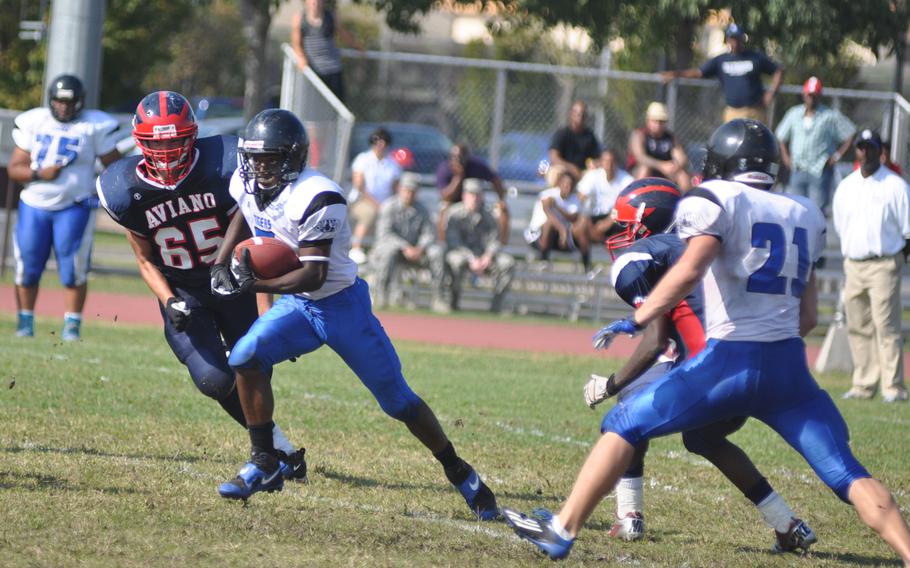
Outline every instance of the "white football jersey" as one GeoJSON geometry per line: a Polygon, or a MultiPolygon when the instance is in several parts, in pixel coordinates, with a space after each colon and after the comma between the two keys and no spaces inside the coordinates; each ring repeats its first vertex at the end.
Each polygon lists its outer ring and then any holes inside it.
{"type": "Polygon", "coordinates": [[[349,258],[350,242],[350,230],[347,220],[347,205],[340,187],[331,180],[314,169],[306,168],[294,182],[285,187],[263,211],[259,210],[253,195],[246,192],[238,169],[234,172],[230,182],[230,193],[237,202],[243,215],[254,234],[258,236],[271,236],[281,240],[295,249],[309,247],[331,242],[328,272],[323,286],[316,291],[304,292],[297,295],[313,300],[322,299],[353,285],[357,275],[357,265],[349,258]]]}
{"type": "Polygon", "coordinates": [[[30,153],[32,165],[42,168],[53,165],[66,165],[55,180],[29,182],[21,194],[21,199],[30,206],[50,210],[60,210],[95,194],[95,159],[116,149],[118,125],[117,121],[106,113],[96,110],[84,110],[71,122],[59,122],[53,117],[48,107],[38,107],[17,116],[12,134],[16,146],[30,153]]]}
{"type": "Polygon", "coordinates": [[[733,340],[771,342],[799,336],[800,299],[813,266],[824,251],[826,226],[822,211],[807,198],[755,189],[738,182],[711,179],[684,195],[676,210],[677,232],[682,240],[701,235],[714,235],[722,241],[721,251],[708,270],[703,283],[706,327],[706,337],[733,340]]]}

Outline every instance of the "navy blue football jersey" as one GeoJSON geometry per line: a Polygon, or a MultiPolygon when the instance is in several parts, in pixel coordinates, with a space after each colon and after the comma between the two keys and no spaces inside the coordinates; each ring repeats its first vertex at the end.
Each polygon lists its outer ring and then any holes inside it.
{"type": "Polygon", "coordinates": [[[237,138],[232,136],[214,136],[196,140],[194,161],[190,171],[174,188],[163,186],[145,175],[141,167],[142,157],[136,156],[125,158],[113,164],[98,178],[97,189],[102,205],[116,222],[135,234],[148,239],[155,249],[154,262],[168,280],[179,285],[192,286],[209,285],[209,270],[237,205],[229,191],[229,183],[237,164],[237,138]]]}
{"type": "MultiPolygon", "coordinates": [[[[637,241],[631,245],[614,261],[611,271],[611,278],[615,291],[626,303],[636,308],[642,304],[661,278],[680,257],[685,249],[685,245],[674,232],[651,236],[637,241]]],[[[670,335],[676,345],[679,355],[676,362],[681,362],[703,349],[705,342],[703,296],[700,284],[669,314],[673,324],[670,335]]]]}

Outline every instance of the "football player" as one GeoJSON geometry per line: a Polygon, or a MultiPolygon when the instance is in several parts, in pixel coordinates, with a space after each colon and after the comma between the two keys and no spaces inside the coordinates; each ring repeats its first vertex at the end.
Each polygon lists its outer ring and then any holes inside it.
{"type": "MultiPolygon", "coordinates": [[[[617,294],[632,307],[640,307],[661,278],[682,254],[684,244],[672,229],[674,211],[682,193],[675,184],[662,178],[645,178],[634,182],[619,194],[612,213],[613,220],[622,231],[605,241],[613,259],[611,278],[617,294]]],[[[616,394],[619,404],[629,404],[634,394],[705,348],[705,338],[702,290],[699,285],[666,314],[652,321],[643,332],[643,338],[626,364],[610,377],[594,375],[584,388],[585,401],[591,408],[616,394]]],[[[686,449],[709,460],[759,509],[765,521],[776,533],[773,551],[807,550],[816,540],[814,532],[793,511],[756,468],[745,453],[726,438],[745,424],[746,417],[736,417],[683,433],[682,437],[686,449]]],[[[616,487],[617,519],[610,532],[611,536],[628,540],[638,540],[644,535],[643,504],[643,471],[648,442],[644,441],[637,447],[632,463],[622,476],[616,487]]]]}
{"type": "Polygon", "coordinates": [[[231,192],[242,212],[232,222],[212,269],[212,287],[216,292],[232,296],[249,292],[282,294],[269,311],[262,315],[233,349],[228,362],[236,370],[238,390],[250,430],[252,457],[234,479],[219,486],[221,496],[244,499],[259,491],[273,491],[282,488],[281,477],[275,475],[277,460],[270,435],[274,405],[270,382],[274,364],[314,351],[325,344],[338,354],[371,392],[385,413],[403,423],[442,465],[446,477],[461,493],[471,510],[481,519],[490,520],[500,516],[494,496],[472,467],[459,457],[429,406],[407,386],[395,349],[372,311],[367,284],[357,276],[357,265],[349,258],[350,230],[347,220],[347,203],[339,186],[306,164],[308,140],[304,127],[293,112],[271,108],[256,115],[247,126],[239,148],[240,166],[231,181],[231,192]],[[277,278],[256,280],[248,264],[249,251],[238,261],[233,252],[235,245],[253,233],[278,238],[299,252],[301,267],[277,278]]]}
{"type": "Polygon", "coordinates": [[[635,335],[679,304],[703,279],[707,345],[699,354],[644,388],[626,404],[616,405],[603,420],[604,433],[585,462],[565,504],[557,515],[541,514],[536,519],[505,508],[503,512],[515,531],[554,559],[567,556],[583,524],[604,495],[611,490],[631,462],[637,446],[653,437],[699,428],[716,421],[749,415],[766,423],[804,457],[822,481],[842,500],[853,504],[861,519],[897,552],[905,564],[910,564],[910,532],[890,492],[857,461],[849,446],[848,427],[827,392],[820,388],[809,372],[802,336],[817,324],[817,295],[814,266],[825,247],[825,219],[818,207],[803,197],[771,193],[779,163],[778,145],[769,129],[758,121],[738,119],[722,125],[710,138],[703,172],[705,181],[681,200],[674,215],[679,237],[687,243],[681,256],[631,316],[608,325],[597,336],[605,348],[617,334],[635,335]]]}
{"type": "Polygon", "coordinates": [[[14,242],[16,265],[17,337],[34,336],[34,312],[40,279],[53,247],[60,280],[64,287],[64,322],[61,338],[72,342],[80,338],[81,316],[87,293],[87,277],[91,254],[97,204],[94,194],[95,163],[98,158],[105,167],[122,157],[116,148],[118,123],[105,112],[84,108],[85,91],[81,81],[73,75],[61,75],[51,82],[48,91],[49,106],[32,109],[16,116],[13,137],[16,146],[10,158],[8,172],[11,179],[25,186],[20,196],[14,242]]]}
{"type": "MultiPolygon", "coordinates": [[[[142,154],[122,159],[98,178],[97,189],[102,205],[116,222],[127,229],[126,235],[135,255],[143,279],[158,299],[166,340],[178,360],[185,365],[200,392],[217,400],[224,410],[242,426],[246,424],[225,351],[230,349],[259,316],[254,296],[223,298],[214,296],[210,290],[208,271],[232,217],[237,216],[237,205],[228,191],[229,180],[237,165],[237,137],[215,136],[197,139],[198,126],[190,104],[182,95],[169,91],[158,91],[145,96],[138,105],[133,121],[133,136],[142,154]]],[[[271,434],[282,458],[283,474],[289,478],[304,479],[307,473],[303,449],[296,450],[276,425],[271,434]]]]}

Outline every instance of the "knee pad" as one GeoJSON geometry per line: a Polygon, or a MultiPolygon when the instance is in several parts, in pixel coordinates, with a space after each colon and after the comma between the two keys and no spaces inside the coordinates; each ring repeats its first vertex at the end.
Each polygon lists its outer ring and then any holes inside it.
{"type": "Polygon", "coordinates": [[[20,276],[16,280],[17,284],[24,287],[31,287],[39,285],[43,270],[29,270],[27,271],[23,271],[20,276]]]}
{"type": "Polygon", "coordinates": [[[409,388],[388,396],[377,397],[377,401],[384,412],[391,417],[402,422],[409,422],[416,418],[420,406],[423,401],[409,388]]]}
{"type": "Polygon", "coordinates": [[[241,338],[234,346],[229,355],[228,363],[232,369],[253,369],[262,371],[267,373],[271,373],[271,366],[266,366],[260,361],[256,355],[257,347],[257,339],[248,334],[241,338]]]}
{"type": "Polygon", "coordinates": [[[198,390],[203,394],[213,399],[220,400],[225,398],[230,395],[234,388],[235,380],[234,374],[227,370],[219,369],[214,367],[210,367],[199,373],[192,373],[193,380],[198,390]]]}

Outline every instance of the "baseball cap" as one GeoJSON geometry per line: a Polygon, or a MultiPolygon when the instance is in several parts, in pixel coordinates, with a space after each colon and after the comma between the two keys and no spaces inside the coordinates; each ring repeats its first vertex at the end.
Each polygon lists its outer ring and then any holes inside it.
{"type": "Polygon", "coordinates": [[[405,172],[401,177],[399,183],[399,188],[406,188],[417,189],[420,184],[420,177],[418,174],[411,172],[405,172]]]}
{"type": "Polygon", "coordinates": [[[864,129],[858,136],[854,146],[858,146],[862,144],[866,144],[874,146],[880,150],[882,146],[882,141],[880,135],[875,131],[868,129],[864,129]]]}
{"type": "Polygon", "coordinates": [[[463,183],[463,192],[467,193],[482,194],[483,192],[483,184],[481,179],[475,178],[466,178],[463,183]]]}
{"type": "Polygon", "coordinates": [[[741,27],[734,23],[731,23],[726,29],[725,33],[725,37],[729,38],[732,37],[736,37],[742,39],[744,39],[746,35],[744,30],[741,27]]]}
{"type": "Polygon", "coordinates": [[[648,107],[646,113],[646,117],[648,120],[667,121],[669,118],[667,107],[663,103],[657,102],[651,102],[648,107]]]}
{"type": "Polygon", "coordinates": [[[803,93],[808,94],[821,95],[823,90],[823,85],[820,79],[814,76],[813,76],[806,80],[803,86],[803,93]]]}

